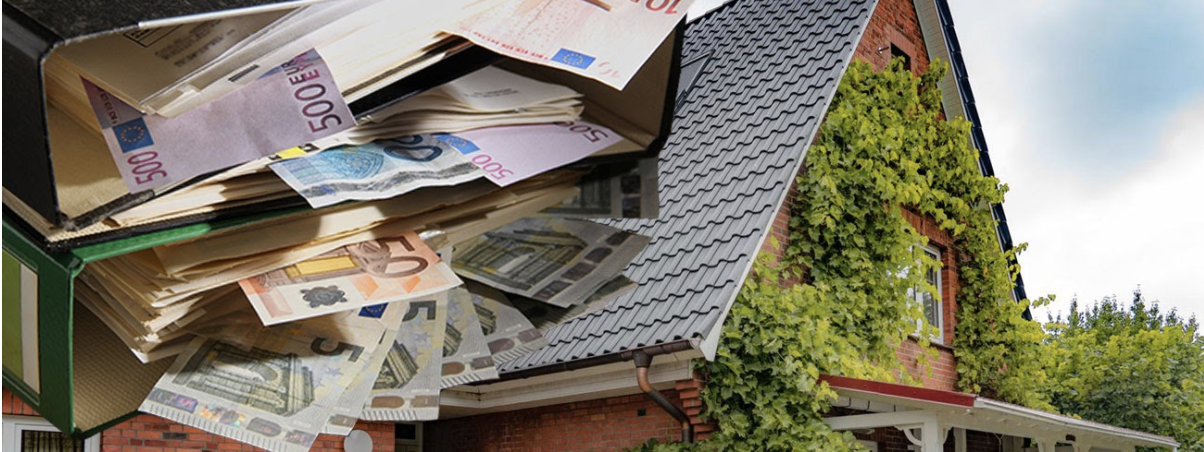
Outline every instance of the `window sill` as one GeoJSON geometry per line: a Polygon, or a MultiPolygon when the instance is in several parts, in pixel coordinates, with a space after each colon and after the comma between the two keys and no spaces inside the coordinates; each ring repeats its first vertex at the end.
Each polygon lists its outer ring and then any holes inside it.
{"type": "MultiPolygon", "coordinates": [[[[955,350],[951,346],[943,343],[930,340],[929,344],[931,347],[950,352],[951,353],[955,350]]],[[[919,336],[915,334],[908,334],[908,340],[913,342],[919,345],[919,336]]]]}

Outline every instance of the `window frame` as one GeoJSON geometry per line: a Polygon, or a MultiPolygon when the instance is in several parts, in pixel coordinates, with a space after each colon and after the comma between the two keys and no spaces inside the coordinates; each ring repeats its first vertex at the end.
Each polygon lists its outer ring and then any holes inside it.
{"type": "MultiPolygon", "coordinates": [[[[44,418],[35,416],[13,415],[4,414],[3,419],[3,451],[22,451],[23,431],[36,431],[62,433],[44,418]]],[[[100,433],[84,439],[84,452],[100,452],[100,433]]]]}
{"type": "MultiPolygon", "coordinates": [[[[933,300],[933,308],[935,320],[934,326],[937,330],[936,337],[929,337],[929,341],[944,345],[945,341],[944,314],[943,272],[944,264],[942,257],[942,251],[936,247],[929,245],[924,245],[920,248],[936,261],[939,266],[934,269],[935,279],[932,283],[937,291],[933,300]]],[[[925,296],[930,294],[913,287],[912,292],[913,299],[923,311],[925,307],[925,296]]],[[[927,282],[928,269],[924,269],[922,264],[920,267],[923,272],[922,278],[927,282]]],[[[921,321],[932,325],[932,321],[925,313],[921,321]]],[[[923,327],[923,323],[917,323],[916,336],[923,327]]]]}

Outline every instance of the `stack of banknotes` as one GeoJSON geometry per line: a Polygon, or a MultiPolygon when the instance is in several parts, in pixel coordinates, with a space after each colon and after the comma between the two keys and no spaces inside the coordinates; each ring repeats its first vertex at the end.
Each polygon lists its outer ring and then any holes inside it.
{"type": "Polygon", "coordinates": [[[605,171],[573,165],[588,157],[637,152],[646,148],[594,119],[591,102],[572,88],[522,75],[510,65],[486,66],[384,108],[356,117],[349,106],[379,89],[476,46],[516,60],[553,67],[600,82],[596,89],[622,89],[681,18],[690,1],[671,2],[679,11],[653,10],[637,2],[601,0],[460,0],[445,2],[361,0],[307,3],[297,8],[102,37],[51,56],[46,74],[50,116],[74,122],[66,141],[109,157],[117,175],[103,184],[146,195],[137,202],[113,203],[99,190],[88,195],[96,204],[118,205],[95,224],[118,229],[162,224],[218,212],[247,212],[278,203],[295,210],[266,212],[146,240],[140,249],[88,264],[76,280],[75,294],[141,361],[175,360],[139,409],[270,450],[308,450],[320,433],[347,435],[357,420],[430,420],[439,417],[439,392],[448,387],[498,378],[498,366],[547,345],[542,333],[560,323],[601,308],[636,285],[622,273],[650,239],[588,219],[657,217],[656,159],[605,171]],[[399,27],[390,17],[429,17],[399,27]]]}
{"type": "Polygon", "coordinates": [[[635,284],[620,273],[649,241],[646,237],[586,221],[541,216],[524,218],[436,252],[427,243],[441,243],[439,236],[424,237],[413,232],[350,244],[297,263],[237,281],[237,289],[216,296],[251,309],[264,327],[248,323],[211,324],[171,353],[179,356],[140,406],[140,410],[271,450],[308,450],[319,433],[347,435],[358,420],[387,421],[433,420],[439,417],[439,393],[445,388],[498,378],[497,365],[537,350],[547,344],[542,332],[564,321],[602,307],[635,284]]]}

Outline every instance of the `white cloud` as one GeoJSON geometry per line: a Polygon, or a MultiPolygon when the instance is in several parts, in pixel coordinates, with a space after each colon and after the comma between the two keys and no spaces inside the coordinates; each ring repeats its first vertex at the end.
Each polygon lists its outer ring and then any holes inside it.
{"type": "MultiPolygon", "coordinates": [[[[1031,245],[1020,258],[1029,297],[1055,293],[1060,299],[1051,309],[1064,312],[1074,295],[1086,303],[1114,293],[1124,301],[1139,284],[1149,300],[1158,299],[1166,310],[1175,306],[1182,313],[1195,313],[1204,320],[1204,126],[1204,96],[1185,94],[1153,115],[1147,112],[1116,123],[1121,136],[1142,136],[1130,151],[1143,157],[1120,163],[1105,154],[1082,153],[1093,133],[1118,133],[1117,129],[1050,127],[1050,112],[1065,112],[1090,107],[1076,103],[1066,84],[1077,80],[1061,71],[1084,60],[1065,63],[1070,39],[1091,41],[1092,33],[1108,33],[1108,29],[1090,21],[1101,15],[1084,9],[1102,7],[1088,2],[996,2],[954,1],[953,12],[997,175],[1011,187],[1005,206],[1014,239],[1031,245]]],[[[1125,55],[1126,64],[1145,64],[1150,71],[1158,71],[1158,58],[1125,55]]],[[[1098,61],[1099,65],[1080,72],[1086,75],[1116,70],[1098,61]]],[[[1197,50],[1192,42],[1167,43],[1167,47],[1179,46],[1197,50]]],[[[1183,14],[1203,17],[1199,4],[1183,14]]],[[[1129,93],[1099,91],[1098,96],[1116,96],[1129,93]]],[[[1045,320],[1045,310],[1038,310],[1037,319],[1045,320]]],[[[1053,116],[1061,124],[1066,118],[1053,116]]]]}
{"type": "MultiPolygon", "coordinates": [[[[1031,243],[1030,250],[1020,257],[1029,295],[1057,294],[1060,300],[1052,307],[1055,312],[1065,310],[1074,295],[1086,303],[1114,293],[1125,301],[1139,284],[1148,300],[1161,300],[1164,309],[1177,308],[1183,313],[1195,313],[1204,319],[1204,199],[1204,132],[1204,98],[1182,112],[1166,128],[1156,154],[1148,163],[1115,180],[1063,184],[1069,189],[1048,188],[1017,193],[1005,203],[1015,230],[1024,232],[1020,239],[1031,243]],[[1098,187],[1095,191],[1081,189],[1086,185],[1098,187]]],[[[1020,163],[1025,166],[1042,164],[1039,158],[1020,163]]],[[[1041,182],[1018,177],[1025,184],[1038,186],[1041,182]]]]}

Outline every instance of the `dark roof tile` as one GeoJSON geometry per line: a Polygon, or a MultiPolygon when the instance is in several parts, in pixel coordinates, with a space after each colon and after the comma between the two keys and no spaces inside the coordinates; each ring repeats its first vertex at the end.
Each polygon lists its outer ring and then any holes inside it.
{"type": "Polygon", "coordinates": [[[640,285],[602,309],[565,322],[547,332],[549,346],[501,366],[503,373],[621,352],[633,348],[709,335],[735,295],[774,218],[785,190],[789,187],[874,6],[874,0],[828,0],[810,1],[744,0],[718,9],[689,25],[683,47],[683,62],[708,57],[695,83],[679,100],[673,130],[659,158],[661,211],[659,219],[602,220],[598,222],[650,236],[651,242],[624,272],[640,285]]]}

